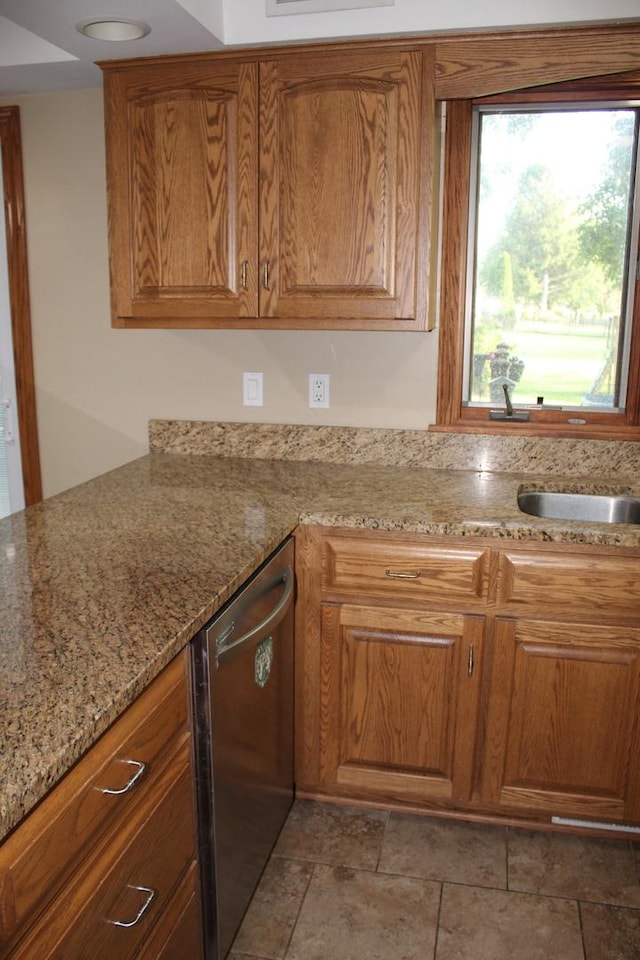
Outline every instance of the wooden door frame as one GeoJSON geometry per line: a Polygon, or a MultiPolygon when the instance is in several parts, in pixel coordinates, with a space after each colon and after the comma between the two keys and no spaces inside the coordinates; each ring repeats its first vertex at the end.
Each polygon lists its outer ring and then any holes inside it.
{"type": "Polygon", "coordinates": [[[15,106],[0,106],[0,142],[2,149],[2,168],[4,195],[9,289],[18,414],[18,421],[25,502],[26,506],[39,502],[42,498],[41,474],[36,411],[29,289],[23,177],[19,108],[15,106]]]}

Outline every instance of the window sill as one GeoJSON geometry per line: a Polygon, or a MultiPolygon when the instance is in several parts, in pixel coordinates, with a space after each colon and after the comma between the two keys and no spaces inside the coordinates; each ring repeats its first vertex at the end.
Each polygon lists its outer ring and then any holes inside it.
{"type": "Polygon", "coordinates": [[[523,422],[487,421],[459,421],[447,424],[442,423],[428,425],[429,432],[438,432],[464,434],[477,434],[497,436],[539,437],[544,438],[592,440],[623,441],[640,442],[640,426],[619,425],[621,426],[586,424],[582,426],[553,423],[544,423],[533,421],[523,422]]]}

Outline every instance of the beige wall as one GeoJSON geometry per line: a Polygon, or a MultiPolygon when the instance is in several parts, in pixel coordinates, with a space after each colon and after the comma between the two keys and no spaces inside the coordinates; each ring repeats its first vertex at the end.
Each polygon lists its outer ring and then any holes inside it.
{"type": "Polygon", "coordinates": [[[147,452],[147,422],[151,417],[422,428],[434,418],[437,334],[246,331],[140,331],[111,329],[109,318],[102,91],[85,91],[16,97],[9,101],[20,106],[22,128],[36,385],[44,490],[47,497],[147,452]],[[331,409],[310,411],[307,404],[307,376],[311,371],[331,374],[331,409]],[[256,408],[242,406],[242,371],[264,371],[264,407],[256,408]]]}

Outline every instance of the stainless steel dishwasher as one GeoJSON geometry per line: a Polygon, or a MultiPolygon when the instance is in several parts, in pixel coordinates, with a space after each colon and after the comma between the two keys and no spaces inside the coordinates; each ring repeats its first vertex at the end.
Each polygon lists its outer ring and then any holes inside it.
{"type": "Polygon", "coordinates": [[[227,954],[293,800],[293,542],[290,538],[263,564],[244,587],[227,603],[194,639],[192,647],[196,729],[197,781],[202,889],[207,960],[222,960],[227,954]]]}

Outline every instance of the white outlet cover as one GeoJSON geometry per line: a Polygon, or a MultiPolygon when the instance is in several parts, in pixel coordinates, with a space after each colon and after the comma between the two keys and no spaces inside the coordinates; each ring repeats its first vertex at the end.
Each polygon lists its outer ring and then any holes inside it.
{"type": "Polygon", "coordinates": [[[330,378],[329,374],[312,374],[309,374],[309,408],[329,408],[330,404],[329,400],[330,378]]]}

